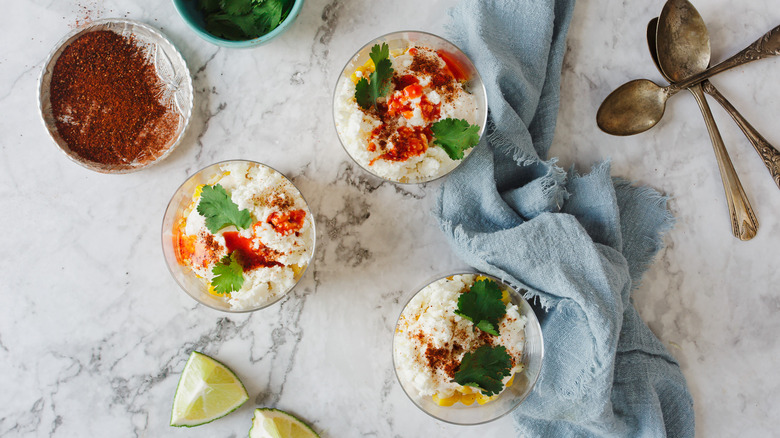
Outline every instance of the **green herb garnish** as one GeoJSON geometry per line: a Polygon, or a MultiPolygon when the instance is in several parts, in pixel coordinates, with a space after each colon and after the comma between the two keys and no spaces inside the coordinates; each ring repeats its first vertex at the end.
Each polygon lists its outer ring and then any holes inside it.
{"type": "Polygon", "coordinates": [[[205,217],[205,225],[212,233],[216,233],[221,229],[229,225],[233,225],[239,228],[248,228],[252,223],[252,219],[248,209],[240,210],[221,185],[217,184],[213,186],[204,186],[201,194],[200,201],[197,207],[198,213],[205,217]]]}
{"type": "Polygon", "coordinates": [[[211,282],[215,292],[219,294],[227,294],[240,289],[244,282],[243,269],[236,257],[235,251],[225,256],[211,269],[214,276],[211,282]]]}
{"type": "Polygon", "coordinates": [[[491,396],[500,393],[504,387],[502,381],[504,377],[508,377],[511,373],[512,360],[505,347],[501,346],[491,346],[486,344],[479,347],[473,353],[469,352],[464,355],[457,372],[455,373],[453,381],[463,386],[470,386],[479,388],[485,396],[491,396]]]}
{"type": "Polygon", "coordinates": [[[434,136],[434,144],[442,147],[451,159],[456,160],[464,159],[464,151],[476,145],[479,141],[479,125],[470,125],[466,120],[447,118],[432,124],[431,129],[434,136]]]}
{"type": "Polygon", "coordinates": [[[216,36],[235,41],[254,39],[266,34],[276,28],[289,14],[295,0],[198,0],[198,4],[203,14],[206,30],[216,36]]]}
{"type": "Polygon", "coordinates": [[[355,98],[360,107],[364,109],[368,109],[376,105],[377,99],[386,95],[390,90],[393,72],[392,63],[389,58],[389,47],[385,42],[380,46],[377,44],[373,46],[369,55],[375,66],[375,70],[370,74],[368,79],[362,77],[356,85],[355,98]]]}
{"type": "Polygon", "coordinates": [[[454,310],[456,314],[471,321],[476,327],[490,334],[497,336],[499,335],[498,326],[498,322],[506,313],[506,304],[501,300],[502,293],[497,283],[489,279],[475,281],[469,291],[461,294],[458,300],[458,310],[454,310]]]}

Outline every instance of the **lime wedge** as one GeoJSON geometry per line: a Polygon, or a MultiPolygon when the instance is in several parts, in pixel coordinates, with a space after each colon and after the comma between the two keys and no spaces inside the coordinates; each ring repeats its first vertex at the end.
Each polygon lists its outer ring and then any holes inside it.
{"type": "Polygon", "coordinates": [[[170,425],[178,427],[184,426],[189,427],[205,424],[222,417],[235,410],[248,400],[248,393],[236,375],[226,366],[212,358],[199,352],[193,351],[190,356],[181,375],[174,398],[170,425]]]}
{"type": "Polygon", "coordinates": [[[309,426],[294,416],[286,412],[280,410],[267,408],[259,408],[255,410],[252,427],[249,432],[249,438],[319,438],[319,435],[312,430],[309,426]]]}

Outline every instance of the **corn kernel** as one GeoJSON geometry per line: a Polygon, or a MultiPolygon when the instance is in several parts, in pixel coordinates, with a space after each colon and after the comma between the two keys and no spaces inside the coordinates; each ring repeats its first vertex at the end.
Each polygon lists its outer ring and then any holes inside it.
{"type": "Polygon", "coordinates": [[[478,404],[483,405],[497,398],[497,395],[491,396],[486,396],[481,393],[477,394],[476,400],[478,404]]]}
{"type": "Polygon", "coordinates": [[[357,84],[360,79],[375,71],[375,66],[372,59],[371,61],[370,57],[363,66],[358,67],[354,73],[350,77],[353,83],[357,84]],[[360,75],[356,74],[360,71],[360,75]]]}
{"type": "Polygon", "coordinates": [[[407,49],[392,49],[394,50],[390,50],[390,55],[394,57],[397,57],[405,53],[407,49]]]}
{"type": "Polygon", "coordinates": [[[443,398],[439,398],[438,394],[433,395],[432,398],[435,403],[441,406],[448,407],[453,405],[460,400],[461,396],[460,394],[456,392],[451,397],[443,398]]]}
{"type": "Polygon", "coordinates": [[[469,386],[463,386],[457,390],[463,394],[472,394],[473,392],[472,388],[469,386]]]}
{"type": "Polygon", "coordinates": [[[502,292],[502,296],[501,300],[504,304],[508,304],[509,302],[509,294],[508,290],[503,290],[502,292]]]}
{"type": "Polygon", "coordinates": [[[304,270],[304,267],[297,264],[293,264],[289,266],[292,268],[295,280],[296,279],[298,279],[304,270]]]}
{"type": "Polygon", "coordinates": [[[510,378],[505,385],[507,388],[512,386],[515,375],[513,374],[510,378]]]}
{"type": "Polygon", "coordinates": [[[477,394],[471,393],[473,394],[465,394],[461,396],[460,401],[464,405],[468,406],[472,405],[477,398],[477,394]]]}
{"type": "Polygon", "coordinates": [[[195,190],[194,195],[193,197],[196,198],[200,197],[200,196],[205,185],[203,184],[199,185],[198,185],[195,190]]]}

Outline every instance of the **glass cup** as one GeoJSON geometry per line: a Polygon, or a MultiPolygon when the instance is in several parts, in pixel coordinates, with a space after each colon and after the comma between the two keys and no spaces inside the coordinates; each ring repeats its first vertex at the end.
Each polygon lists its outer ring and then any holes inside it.
{"type": "Polygon", "coordinates": [[[476,402],[468,406],[457,402],[451,406],[441,406],[433,401],[431,395],[421,396],[413,384],[404,377],[404,373],[399,372],[396,341],[399,324],[397,324],[394,338],[393,357],[395,373],[405,393],[415,405],[430,416],[449,423],[461,425],[473,425],[485,423],[495,420],[511,412],[525,400],[532,390],[540,374],[544,352],[544,348],[541,328],[533,309],[515,288],[493,276],[474,272],[459,272],[440,277],[428,283],[410,296],[399,316],[399,323],[406,308],[415,296],[437,281],[457,275],[470,275],[486,277],[496,282],[502,289],[509,292],[510,303],[517,305],[519,313],[527,318],[525,329],[525,342],[522,355],[523,370],[515,374],[512,385],[507,387],[493,400],[481,405],[476,402]]]}
{"type": "MultiPolygon", "coordinates": [[[[312,215],[312,247],[308,260],[295,275],[295,283],[282,293],[263,303],[254,307],[237,309],[232,308],[227,299],[209,293],[208,282],[204,279],[196,276],[190,267],[179,263],[176,249],[174,229],[186,210],[192,203],[194,193],[199,185],[208,184],[213,184],[216,177],[222,173],[220,166],[237,162],[249,163],[253,166],[261,166],[279,174],[289,181],[284,175],[272,168],[263,164],[246,160],[231,160],[213,164],[202,169],[187,179],[176,191],[170,201],[165,212],[162,225],[162,242],[163,252],[169,271],[179,285],[187,294],[200,303],[206,306],[220,311],[238,313],[255,311],[270,306],[278,301],[291,291],[300,282],[312,260],[315,251],[316,237],[316,229],[312,215]]],[[[296,192],[303,200],[310,215],[308,205],[297,187],[290,181],[296,192]]]]}
{"type": "MultiPolygon", "coordinates": [[[[457,161],[453,167],[446,167],[433,175],[412,180],[404,176],[400,179],[394,179],[378,174],[365,159],[355,156],[347,145],[346,128],[343,123],[339,123],[339,118],[349,115],[339,109],[340,102],[345,96],[339,92],[343,90],[346,81],[350,81],[353,73],[370,59],[369,55],[374,45],[386,43],[391,51],[396,50],[404,50],[411,45],[423,46],[433,50],[446,52],[465,77],[464,89],[476,98],[477,108],[476,123],[479,127],[479,134],[480,140],[485,131],[488,109],[486,91],[480,75],[473,63],[457,46],[443,38],[430,33],[415,31],[403,31],[386,34],[373,40],[364,46],[347,62],[338,80],[334,91],[333,104],[334,123],[342,146],[353,161],[362,168],[375,176],[394,183],[411,184],[428,182],[441,178],[463,163],[467,157],[457,161]]],[[[472,152],[473,148],[466,152],[472,152]]]]}

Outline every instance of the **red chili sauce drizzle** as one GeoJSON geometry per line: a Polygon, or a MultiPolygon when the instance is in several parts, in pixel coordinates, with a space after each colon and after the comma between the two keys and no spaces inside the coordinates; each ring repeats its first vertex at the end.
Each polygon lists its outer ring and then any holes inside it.
{"type": "Polygon", "coordinates": [[[409,68],[414,74],[401,75],[395,74],[392,79],[395,91],[388,97],[386,103],[378,103],[372,111],[382,122],[369,135],[367,150],[371,152],[382,152],[368,164],[372,165],[379,159],[391,161],[405,161],[412,157],[424,154],[433,138],[431,127],[441,117],[441,103],[434,104],[423,93],[423,87],[419,84],[418,75],[429,75],[431,79],[429,86],[439,94],[443,102],[451,102],[457,95],[456,82],[468,79],[465,73],[448,53],[440,51],[422,50],[413,47],[407,52],[414,58],[409,68]],[[414,115],[414,105],[411,100],[420,98],[418,105],[426,126],[407,127],[398,125],[398,115],[410,120],[414,115]],[[440,66],[440,60],[444,61],[445,67],[440,66]]]}
{"type": "Polygon", "coordinates": [[[278,234],[287,235],[292,233],[296,233],[302,228],[306,214],[304,210],[291,210],[293,211],[279,212],[274,212],[269,215],[266,222],[270,224],[278,234]]]}
{"type": "Polygon", "coordinates": [[[261,243],[258,249],[253,249],[253,242],[251,238],[245,238],[235,231],[228,231],[223,233],[228,253],[236,251],[238,260],[245,272],[261,267],[285,266],[274,259],[281,255],[279,252],[267,247],[261,243]]]}

